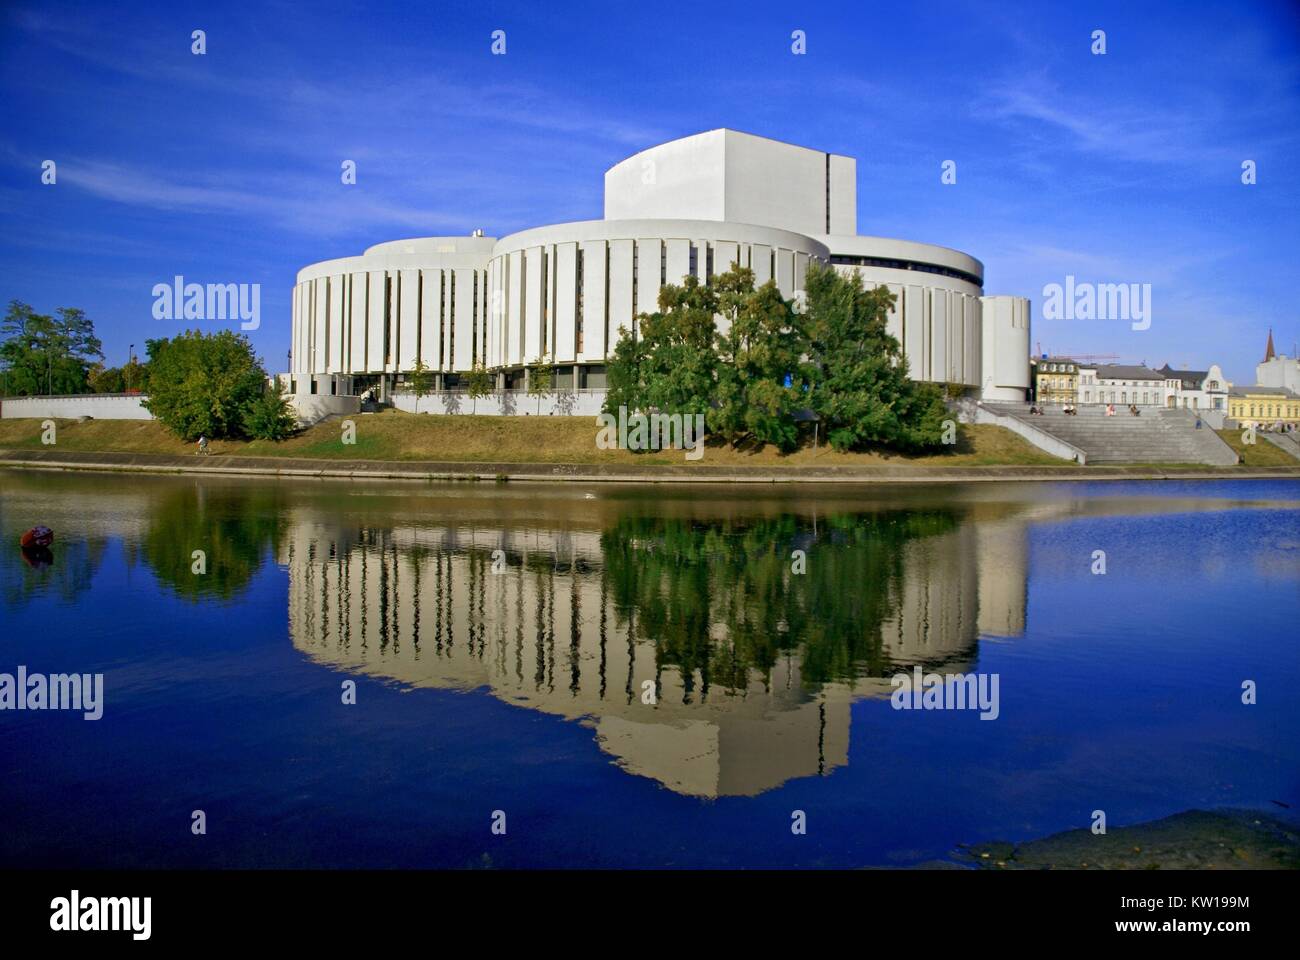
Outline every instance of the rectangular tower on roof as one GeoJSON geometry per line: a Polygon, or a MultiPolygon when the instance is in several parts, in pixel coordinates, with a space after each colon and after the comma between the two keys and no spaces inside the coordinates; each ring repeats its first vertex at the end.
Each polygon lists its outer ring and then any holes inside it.
{"type": "Polygon", "coordinates": [[[723,128],[664,143],[628,158],[606,171],[604,214],[606,220],[645,219],[695,219],[744,223],[783,229],[811,236],[829,235],[856,235],[856,163],[855,159],[723,128]]]}

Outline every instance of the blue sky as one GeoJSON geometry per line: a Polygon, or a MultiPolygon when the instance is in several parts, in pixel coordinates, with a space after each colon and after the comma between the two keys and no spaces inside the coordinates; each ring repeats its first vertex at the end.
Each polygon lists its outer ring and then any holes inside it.
{"type": "Polygon", "coordinates": [[[1044,350],[1119,354],[1124,360],[1204,366],[1216,360],[1236,382],[1251,383],[1269,326],[1285,353],[1300,336],[1300,185],[1300,8],[1291,3],[997,3],[665,5],[609,1],[601,3],[221,4],[44,4],[5,6],[0,23],[0,257],[0,300],[21,299],[43,310],[79,305],[95,320],[111,364],[185,324],[152,318],[152,286],[179,274],[194,282],[262,284],[262,325],[250,335],[272,371],[285,368],[292,286],[299,267],[399,237],[484,232],[497,237],[529,226],[601,216],[604,169],[662,140],[723,126],[858,157],[859,232],[956,246],[986,263],[986,292],[1024,295],[1034,300],[1034,339],[1044,350]],[[1126,321],[1042,320],[1042,288],[1069,275],[1081,280],[1152,284],[1152,327],[1135,332],[1126,321]],[[189,52],[193,29],[207,31],[207,55],[189,52]],[[1093,29],[1107,31],[1106,56],[1089,52],[1093,29]],[[40,184],[41,162],[58,163],[58,184],[40,184]],[[505,29],[508,54],[492,56],[490,34],[505,29]],[[344,159],[357,162],[357,185],[339,183],[344,159]],[[941,185],[940,164],[956,160],[958,183],[941,185]],[[792,55],[790,33],[805,30],[807,54],[792,55]],[[1245,159],[1257,163],[1258,184],[1240,183],[1245,159]]]}

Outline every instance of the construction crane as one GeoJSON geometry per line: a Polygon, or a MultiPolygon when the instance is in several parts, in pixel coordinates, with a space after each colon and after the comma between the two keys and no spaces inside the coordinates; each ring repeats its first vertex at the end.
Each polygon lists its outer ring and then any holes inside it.
{"type": "MultiPolygon", "coordinates": [[[[1071,359],[1082,362],[1101,362],[1106,363],[1118,361],[1121,357],[1116,354],[1082,354],[1069,351],[1059,351],[1050,355],[1071,359]]],[[[1041,348],[1041,341],[1036,344],[1036,357],[1041,358],[1044,354],[1041,348]]]]}

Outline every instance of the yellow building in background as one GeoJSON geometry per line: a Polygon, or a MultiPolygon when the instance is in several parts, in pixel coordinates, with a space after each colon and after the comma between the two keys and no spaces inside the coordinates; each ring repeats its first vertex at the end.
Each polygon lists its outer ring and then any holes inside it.
{"type": "Polygon", "coordinates": [[[1060,357],[1045,357],[1034,362],[1035,400],[1041,404],[1052,404],[1077,403],[1078,373],[1078,364],[1072,359],[1060,357]]]}
{"type": "Polygon", "coordinates": [[[1228,417],[1243,423],[1252,423],[1263,426],[1279,423],[1300,426],[1300,395],[1284,387],[1241,386],[1233,388],[1228,397],[1228,417]]]}

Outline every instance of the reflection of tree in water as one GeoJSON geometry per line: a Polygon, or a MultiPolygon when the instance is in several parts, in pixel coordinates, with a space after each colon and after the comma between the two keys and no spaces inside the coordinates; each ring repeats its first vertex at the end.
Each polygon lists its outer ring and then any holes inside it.
{"type": "Polygon", "coordinates": [[[913,511],[881,514],[838,515],[822,520],[786,515],[770,519],[701,522],[650,517],[624,517],[602,535],[602,547],[611,596],[621,625],[656,643],[656,663],[677,666],[689,685],[698,671],[704,697],[712,684],[743,690],[751,670],[767,676],[780,657],[798,652],[804,681],[815,683],[888,673],[890,665],[882,650],[881,624],[896,612],[903,573],[903,548],[908,542],[954,529],[957,520],[946,511],[913,511]],[[801,549],[807,554],[806,573],[792,573],[792,551],[801,549]]]}
{"type": "Polygon", "coordinates": [[[231,600],[243,591],[261,566],[268,548],[274,549],[283,530],[284,501],[277,487],[222,488],[212,489],[196,486],[169,493],[159,498],[152,507],[148,529],[140,544],[141,556],[161,582],[169,587],[180,597],[191,600],[214,599],[231,600]],[[206,574],[192,573],[195,549],[206,553],[206,574]]]}
{"type": "Polygon", "coordinates": [[[0,552],[0,582],[3,586],[3,604],[10,608],[20,607],[40,595],[55,595],[65,602],[72,602],[89,587],[102,559],[106,543],[103,539],[87,540],[56,540],[50,551],[53,560],[48,566],[32,567],[25,562],[15,536],[6,538],[7,548],[0,552]]]}

